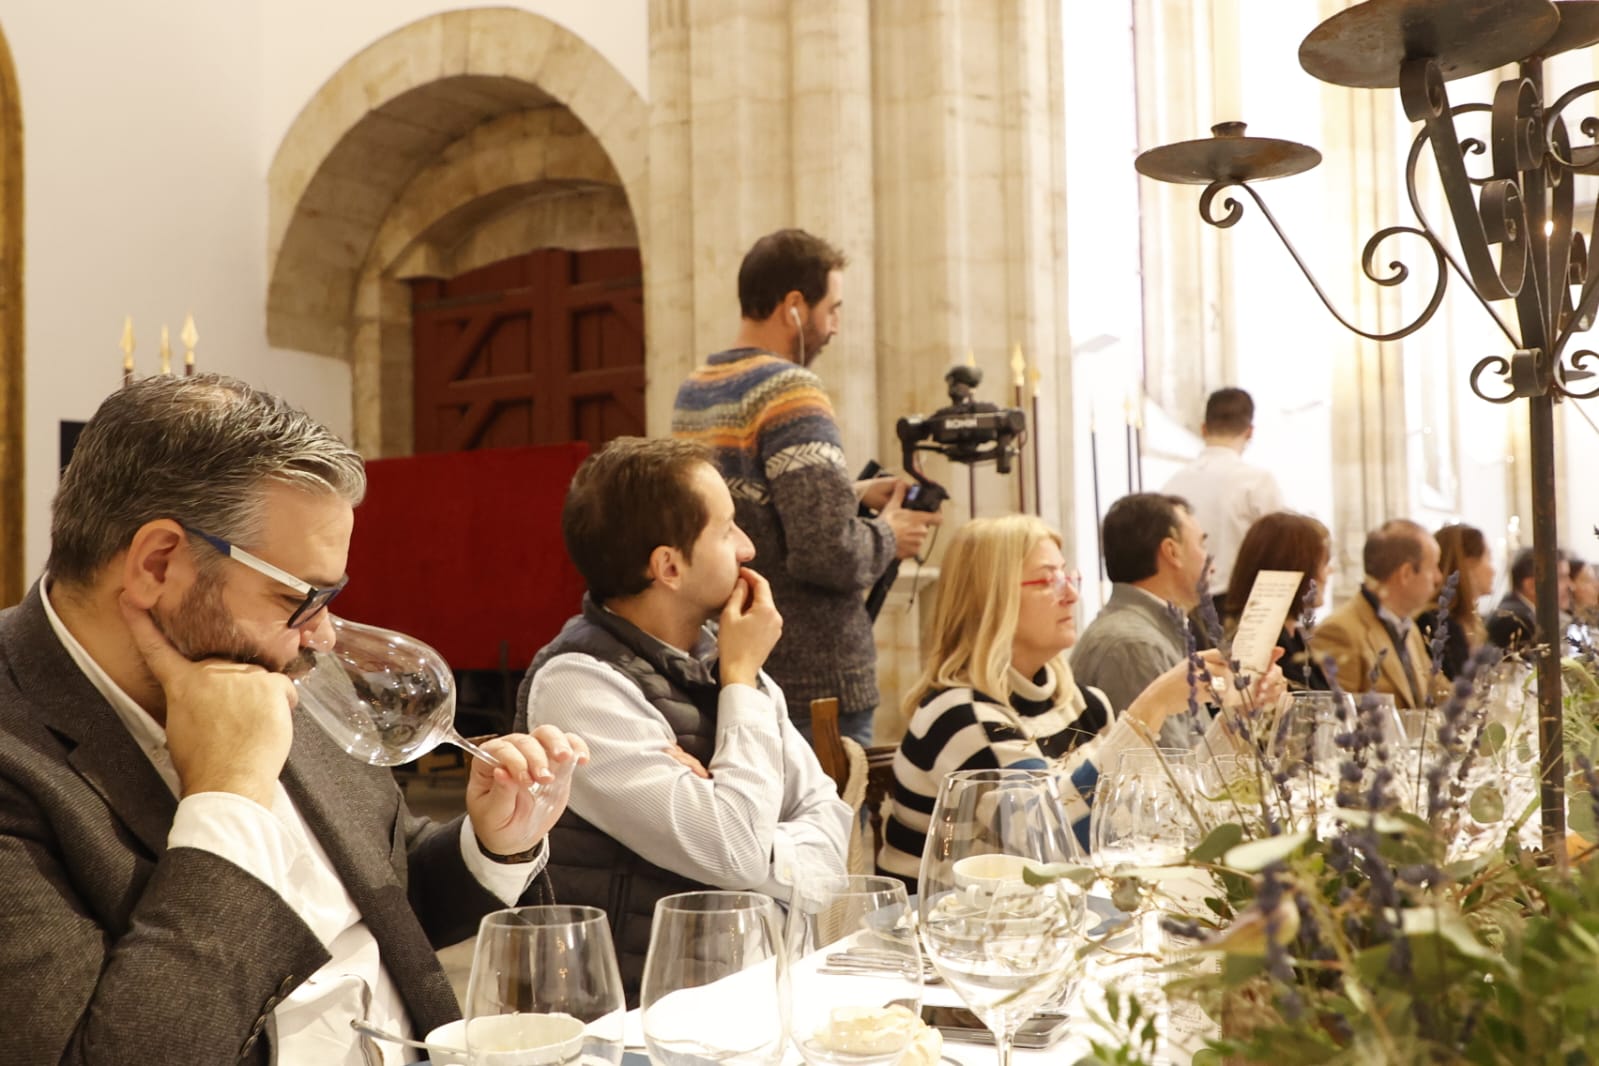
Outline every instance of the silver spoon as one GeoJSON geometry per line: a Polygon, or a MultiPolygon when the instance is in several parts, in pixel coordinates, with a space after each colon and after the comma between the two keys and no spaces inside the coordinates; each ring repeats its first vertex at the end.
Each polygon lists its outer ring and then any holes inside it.
{"type": "Polygon", "coordinates": [[[367,1037],[387,1042],[418,1048],[427,1049],[428,1045],[424,1042],[404,1037],[384,1030],[369,1022],[362,1019],[352,1018],[350,1024],[352,1029],[367,1037]]]}

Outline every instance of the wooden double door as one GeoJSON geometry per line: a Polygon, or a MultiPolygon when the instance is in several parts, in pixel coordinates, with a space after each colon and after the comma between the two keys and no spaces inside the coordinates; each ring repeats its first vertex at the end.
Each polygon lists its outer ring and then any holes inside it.
{"type": "Polygon", "coordinates": [[[420,453],[583,441],[595,449],[615,436],[644,434],[644,326],[641,260],[636,248],[590,251],[540,250],[495,263],[449,280],[424,279],[412,283],[414,345],[414,451],[420,453]]]}

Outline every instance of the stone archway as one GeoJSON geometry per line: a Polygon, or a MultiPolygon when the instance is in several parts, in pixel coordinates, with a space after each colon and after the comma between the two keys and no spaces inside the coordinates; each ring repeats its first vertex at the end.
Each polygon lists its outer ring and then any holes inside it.
{"type": "Polygon", "coordinates": [[[385,37],[346,63],[303,109],[279,148],[269,172],[269,273],[267,328],[270,344],[350,360],[356,447],[369,456],[406,453],[410,442],[410,310],[403,278],[465,271],[515,240],[583,240],[610,233],[638,246],[648,268],[643,218],[648,122],[647,106],[614,67],[580,38],[543,17],[513,9],[473,9],[430,16],[385,37]],[[589,220],[586,232],[574,233],[573,218],[589,220]]]}
{"type": "Polygon", "coordinates": [[[0,31],[0,603],[11,604],[21,600],[24,588],[24,388],[23,169],[22,118],[15,66],[4,33],[0,31]]]}

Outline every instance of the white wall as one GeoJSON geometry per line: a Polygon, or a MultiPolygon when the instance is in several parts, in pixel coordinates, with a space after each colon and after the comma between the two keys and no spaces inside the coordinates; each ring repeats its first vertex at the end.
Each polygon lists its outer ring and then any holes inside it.
{"type": "MultiPolygon", "coordinates": [[[[135,318],[138,374],[154,372],[160,324],[177,332],[187,311],[198,319],[200,368],[233,374],[286,396],[343,435],[351,433],[350,367],[333,359],[273,349],[265,343],[266,171],[280,139],[302,107],[339,66],[376,40],[418,18],[458,6],[418,0],[165,0],[152,4],[0,0],[0,22],[16,61],[24,122],[26,327],[26,566],[36,572],[48,552],[49,505],[57,482],[59,422],[86,419],[120,380],[119,338],[125,314],[135,318]]],[[[647,0],[542,0],[521,5],[585,36],[642,92],[647,76],[647,0]]]]}
{"type": "Polygon", "coordinates": [[[134,316],[139,373],[153,372],[160,324],[167,322],[175,335],[186,312],[193,310],[201,336],[197,359],[204,369],[231,373],[282,392],[344,432],[349,432],[349,369],[325,359],[269,351],[264,341],[264,171],[257,154],[261,66],[255,5],[173,0],[153,5],[94,4],[92,10],[40,0],[9,0],[0,6],[0,22],[16,61],[24,123],[26,338],[26,565],[36,571],[48,550],[48,507],[56,485],[61,420],[84,420],[120,381],[119,338],[125,314],[134,316]]]}
{"type": "Polygon", "coordinates": [[[432,0],[266,0],[260,12],[264,91],[261,102],[260,146],[263,166],[267,165],[289,127],[310,98],[346,60],[393,31],[429,15],[445,11],[477,7],[516,7],[539,14],[575,33],[608,59],[644,98],[648,98],[648,0],[531,0],[508,4],[441,3],[432,0]]]}

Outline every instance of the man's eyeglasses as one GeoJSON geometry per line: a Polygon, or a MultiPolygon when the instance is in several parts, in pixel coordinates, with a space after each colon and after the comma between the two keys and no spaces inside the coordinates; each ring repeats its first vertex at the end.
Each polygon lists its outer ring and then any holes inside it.
{"type": "Polygon", "coordinates": [[[279,568],[227,541],[180,522],[184,530],[204,541],[221,554],[248,567],[301,594],[304,598],[289,617],[286,624],[291,629],[303,624],[329,605],[334,598],[344,589],[348,581],[347,576],[339,581],[337,585],[325,588],[315,586],[279,568]]]}
{"type": "Polygon", "coordinates": [[[1021,582],[1022,587],[1045,587],[1056,599],[1064,597],[1068,589],[1075,595],[1081,588],[1081,576],[1079,571],[1059,567],[1050,569],[1050,576],[1021,582]]]}

